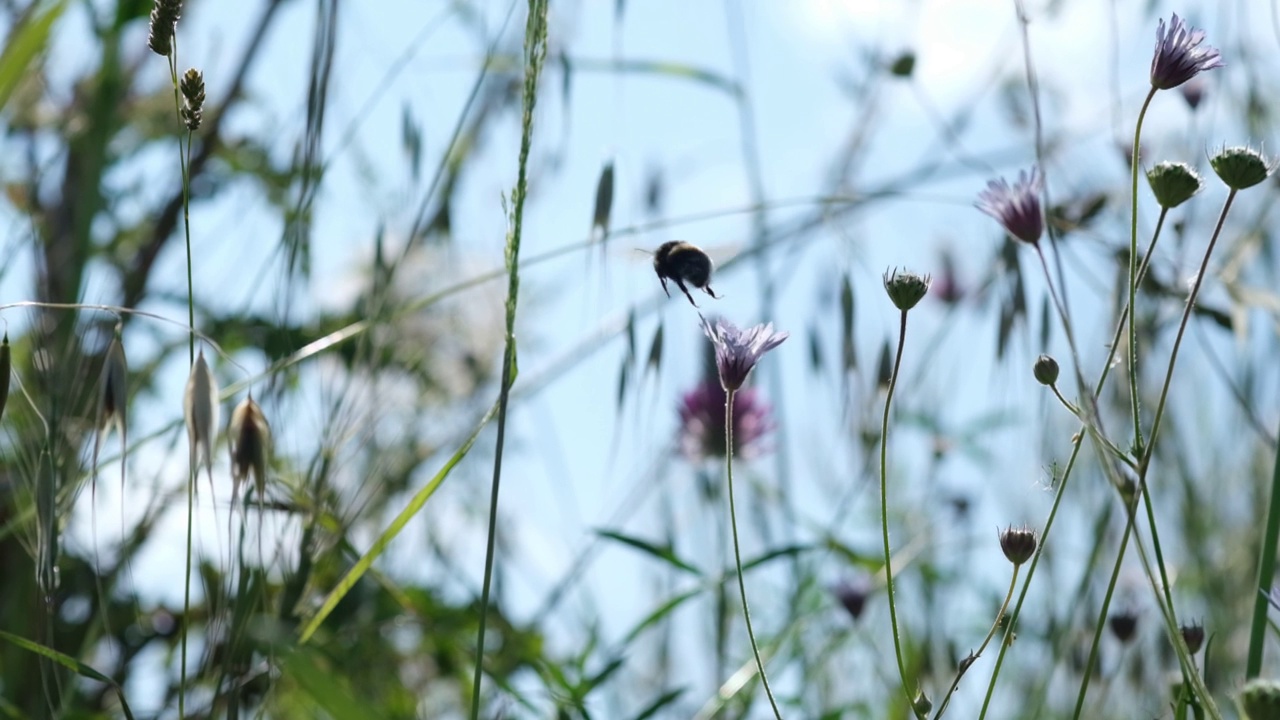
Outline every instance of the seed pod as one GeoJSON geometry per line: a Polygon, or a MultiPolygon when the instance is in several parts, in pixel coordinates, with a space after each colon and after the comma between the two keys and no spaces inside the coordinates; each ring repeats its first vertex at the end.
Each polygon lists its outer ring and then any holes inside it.
{"type": "Polygon", "coordinates": [[[709,256],[699,248],[689,243],[681,241],[668,241],[660,246],[654,255],[654,269],[660,280],[665,293],[670,297],[667,280],[674,280],[695,307],[698,307],[685,284],[687,282],[696,288],[701,289],[714,298],[719,298],[711,288],[709,284],[714,265],[709,256]]]}
{"type": "Polygon", "coordinates": [[[184,398],[184,414],[189,437],[190,463],[193,470],[203,458],[212,491],[212,450],[218,418],[218,387],[201,350],[193,367],[187,383],[184,398]]]}

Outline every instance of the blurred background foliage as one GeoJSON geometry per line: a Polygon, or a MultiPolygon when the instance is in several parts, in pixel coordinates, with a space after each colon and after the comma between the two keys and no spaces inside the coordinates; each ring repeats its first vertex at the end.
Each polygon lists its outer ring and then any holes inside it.
{"type": "MultiPolygon", "coordinates": [[[[180,128],[165,60],[145,47],[150,0],[0,1],[5,256],[0,275],[5,307],[14,376],[0,439],[0,713],[10,717],[177,717],[182,629],[190,642],[184,714],[193,717],[459,718],[469,714],[478,614],[488,613],[482,717],[763,717],[730,572],[716,388],[692,308],[662,295],[642,249],[682,236],[711,251],[723,300],[697,297],[705,312],[772,321],[793,335],[740,398],[748,582],[773,682],[789,718],[908,717],[891,665],[874,481],[895,316],[879,288],[882,268],[902,264],[934,276],[907,352],[895,419],[890,506],[909,671],[936,697],[991,623],[1008,581],[995,527],[1043,523],[1077,424],[1031,379],[1031,359],[1045,351],[1071,363],[1038,266],[970,206],[986,180],[1033,164],[1041,138],[1054,229],[1087,377],[1095,378],[1119,314],[1128,254],[1127,149],[1158,16],[1190,12],[1229,65],[1160,103],[1141,162],[1175,159],[1204,168],[1206,148],[1230,141],[1274,146],[1280,25],[1259,4],[1029,3],[1029,40],[1040,109],[1032,103],[1013,3],[959,3],[975,24],[939,29],[938,2],[806,1],[792,8],[724,3],[553,2],[531,168],[515,422],[499,530],[495,601],[479,607],[491,432],[304,644],[301,629],[381,532],[468,439],[496,396],[503,343],[502,243],[521,121],[521,2],[188,1],[177,29],[178,72],[200,66],[209,85],[204,125],[190,137],[189,181],[196,327],[220,346],[215,366],[231,404],[252,388],[277,436],[267,493],[232,509],[222,445],[212,493],[199,489],[191,605],[182,604],[187,487],[180,398],[187,367],[180,128]],[[107,438],[97,477],[91,467],[104,355],[118,322],[129,354],[130,442],[123,470],[118,434],[107,438]],[[996,29],[960,81],[943,72],[982,24],[996,29]],[[788,20],[826,25],[812,42],[776,40],[788,20]],[[82,308],[72,302],[135,309],[170,319],[82,308]]],[[[1174,389],[1153,488],[1180,617],[1203,621],[1211,641],[1200,661],[1209,687],[1227,709],[1240,682],[1277,426],[1275,183],[1268,181],[1233,209],[1174,389]]],[[[1122,529],[1123,509],[1087,450],[996,690],[992,717],[1069,717],[1122,529]]],[[[1169,717],[1177,665],[1135,560],[1125,566],[1085,714],[1091,717],[1169,717]]],[[[1162,368],[1222,191],[1211,188],[1177,215],[1139,301],[1140,368],[1162,368]]],[[[990,652],[970,669],[951,712],[976,718],[990,670],[990,652]]],[[[1103,416],[1123,428],[1129,391],[1113,380],[1102,395],[1103,416]]],[[[1143,228],[1155,218],[1144,190],[1143,228]]]]}

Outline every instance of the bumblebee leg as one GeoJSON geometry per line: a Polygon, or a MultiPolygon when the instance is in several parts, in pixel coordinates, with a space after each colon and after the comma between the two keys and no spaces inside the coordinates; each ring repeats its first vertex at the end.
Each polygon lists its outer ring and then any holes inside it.
{"type": "Polygon", "coordinates": [[[716,294],[708,284],[703,287],[703,289],[707,294],[716,299],[720,299],[723,297],[716,294]]]}
{"type": "Polygon", "coordinates": [[[659,274],[659,278],[663,289],[668,298],[671,297],[667,283],[667,279],[659,274]]]}
{"type": "Polygon", "coordinates": [[[695,308],[699,307],[689,292],[682,279],[678,278],[675,278],[676,283],[684,293],[691,303],[695,308]]]}

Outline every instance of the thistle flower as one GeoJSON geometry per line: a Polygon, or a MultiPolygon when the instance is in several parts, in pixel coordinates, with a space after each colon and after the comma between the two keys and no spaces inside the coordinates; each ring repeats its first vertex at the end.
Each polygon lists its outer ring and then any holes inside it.
{"type": "Polygon", "coordinates": [[[1205,37],[1205,31],[1188,26],[1175,12],[1167,29],[1163,20],[1158,23],[1157,40],[1151,66],[1150,79],[1152,87],[1158,90],[1172,89],[1186,83],[1201,72],[1225,66],[1217,49],[1201,45],[1205,37]]]}
{"type": "Polygon", "coordinates": [[[201,350],[193,367],[187,383],[184,398],[184,414],[189,438],[190,464],[193,469],[197,467],[200,460],[204,461],[212,491],[212,451],[218,419],[219,407],[217,382],[210,370],[201,350]]]}
{"type": "Polygon", "coordinates": [[[886,291],[894,305],[904,312],[909,310],[919,303],[927,293],[932,281],[931,277],[905,271],[900,272],[896,269],[891,273],[887,271],[883,277],[883,283],[886,291]]]}
{"type": "MultiPolygon", "coordinates": [[[[695,462],[710,457],[724,457],[726,441],[725,412],[726,392],[717,377],[712,376],[704,379],[683,395],[679,409],[680,424],[679,441],[681,453],[688,459],[695,462]]],[[[773,428],[770,406],[761,399],[755,388],[747,387],[736,392],[733,409],[733,452],[737,457],[748,458],[759,455],[762,449],[762,440],[773,428]]]]}
{"type": "Polygon", "coordinates": [[[153,51],[162,56],[168,56],[172,50],[172,41],[176,23],[180,17],[182,6],[181,0],[155,0],[150,18],[148,45],[153,51]]]}
{"type": "Polygon", "coordinates": [[[723,319],[717,319],[714,329],[700,314],[700,319],[705,333],[712,342],[715,350],[715,359],[721,384],[726,391],[736,391],[741,388],[750,372],[765,353],[781,344],[790,334],[786,332],[774,333],[772,324],[759,324],[744,330],[723,319]]]}
{"type": "Polygon", "coordinates": [[[1203,181],[1196,171],[1184,162],[1160,162],[1147,173],[1149,184],[1158,203],[1164,208],[1171,209],[1191,198],[1203,188],[1203,181]]]}
{"type": "Polygon", "coordinates": [[[179,86],[183,101],[181,116],[187,128],[191,131],[199,130],[202,120],[202,109],[206,98],[204,81],[202,73],[194,68],[190,68],[184,74],[180,81],[179,86]]]}
{"type": "Polygon", "coordinates": [[[236,506],[240,485],[252,475],[255,486],[256,496],[260,509],[264,501],[266,486],[266,465],[270,449],[271,435],[269,426],[261,409],[249,394],[234,410],[230,418],[228,437],[233,482],[232,507],[236,506]]]}
{"type": "Polygon", "coordinates": [[[97,465],[103,439],[113,426],[121,437],[122,453],[121,481],[123,486],[125,474],[124,466],[127,449],[127,362],[119,334],[116,334],[106,352],[100,383],[96,426],[97,432],[94,444],[92,463],[94,481],[96,486],[97,465]]]}
{"type": "Polygon", "coordinates": [[[1022,171],[1016,183],[1011,187],[1004,178],[989,181],[986,189],[980,193],[976,208],[999,221],[1010,235],[1029,244],[1036,245],[1043,233],[1044,224],[1040,198],[1043,180],[1038,168],[1033,166],[1030,172],[1022,171]]]}
{"type": "Polygon", "coordinates": [[[1268,163],[1260,152],[1246,146],[1224,147],[1217,154],[1210,158],[1210,165],[1222,181],[1232,190],[1243,190],[1263,182],[1275,168],[1274,163],[1268,163]]]}

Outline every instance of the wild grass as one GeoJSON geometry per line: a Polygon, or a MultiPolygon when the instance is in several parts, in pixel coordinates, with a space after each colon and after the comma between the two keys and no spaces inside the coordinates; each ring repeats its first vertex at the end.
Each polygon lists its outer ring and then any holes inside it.
{"type": "Polygon", "coordinates": [[[1260,70],[1279,45],[1243,10],[1170,7],[1093,9],[1016,1],[990,15],[992,57],[939,71],[965,30],[939,34],[926,19],[948,8],[926,2],[916,36],[848,29],[850,52],[823,49],[835,20],[802,23],[822,3],[773,6],[468,2],[426,8],[248,0],[234,13],[208,3],[74,3],[34,0],[0,8],[7,39],[0,60],[10,258],[0,270],[0,713],[8,717],[657,718],[1266,717],[1278,697],[1274,578],[1280,521],[1274,220],[1273,142],[1274,81],[1260,70]],[[714,259],[715,297],[667,297],[645,251],[687,240],[714,259]],[[1113,26],[1089,40],[1109,61],[1065,63],[1065,39],[1101,17],[1113,26]],[[1208,30],[1201,46],[1186,34],[1149,46],[1175,10],[1208,30]]]}

